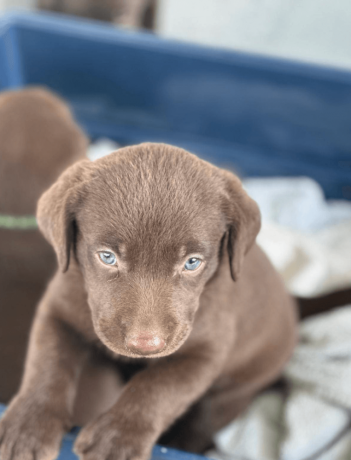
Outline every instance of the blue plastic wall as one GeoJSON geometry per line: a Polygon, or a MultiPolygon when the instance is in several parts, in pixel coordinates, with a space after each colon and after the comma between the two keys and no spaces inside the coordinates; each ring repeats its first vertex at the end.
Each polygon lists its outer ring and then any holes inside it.
{"type": "Polygon", "coordinates": [[[71,104],[79,121],[92,137],[107,136],[125,145],[145,141],[160,141],[182,146],[220,165],[234,168],[243,175],[256,176],[279,175],[307,175],[317,180],[323,187],[328,198],[351,198],[351,73],[166,41],[147,34],[127,33],[97,22],[69,19],[49,14],[5,15],[0,24],[0,89],[37,84],[48,86],[66,98],[71,104]]]}

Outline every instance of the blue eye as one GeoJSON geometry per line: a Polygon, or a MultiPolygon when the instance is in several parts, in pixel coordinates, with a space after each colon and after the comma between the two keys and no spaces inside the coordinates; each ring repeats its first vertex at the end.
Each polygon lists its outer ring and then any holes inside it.
{"type": "Polygon", "coordinates": [[[193,257],[193,258],[188,259],[184,266],[185,270],[193,271],[197,269],[201,264],[201,259],[193,257]]]}
{"type": "Polygon", "coordinates": [[[99,256],[102,262],[108,265],[116,265],[117,261],[116,257],[113,253],[106,251],[99,253],[99,256]]]}

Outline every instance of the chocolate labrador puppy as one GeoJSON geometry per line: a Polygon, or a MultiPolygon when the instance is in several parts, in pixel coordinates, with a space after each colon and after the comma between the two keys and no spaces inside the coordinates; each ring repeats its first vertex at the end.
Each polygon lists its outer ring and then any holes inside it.
{"type": "Polygon", "coordinates": [[[297,316],[294,300],[288,295],[281,279],[255,241],[260,225],[260,214],[256,203],[245,193],[240,181],[234,174],[216,167],[181,149],[162,144],[142,144],[138,146],[124,148],[95,162],[81,161],[70,167],[40,199],[37,214],[40,229],[56,251],[59,267],[39,306],[33,326],[23,382],[0,425],[1,460],[53,460],[58,453],[62,436],[79,417],[77,408],[87,406],[89,401],[78,403],[83,395],[104,401],[89,416],[75,444],[75,451],[83,460],[148,460],[153,445],[163,433],[166,444],[199,452],[207,447],[213,433],[231,420],[244,409],[257,392],[278,376],[295,345],[297,316]],[[98,355],[112,363],[116,378],[107,384],[101,381],[109,374],[91,372],[91,363],[98,355]],[[138,371],[125,382],[125,362],[137,365],[138,371]],[[106,401],[106,387],[111,397],[106,401]]]}
{"type": "Polygon", "coordinates": [[[38,88],[4,92],[0,94],[0,376],[0,401],[6,403],[18,389],[22,373],[29,333],[35,309],[56,267],[54,251],[42,236],[37,228],[35,217],[36,204],[40,196],[58,177],[61,172],[77,160],[84,158],[87,144],[86,138],[74,121],[68,108],[58,97],[48,91],[38,88]]]}

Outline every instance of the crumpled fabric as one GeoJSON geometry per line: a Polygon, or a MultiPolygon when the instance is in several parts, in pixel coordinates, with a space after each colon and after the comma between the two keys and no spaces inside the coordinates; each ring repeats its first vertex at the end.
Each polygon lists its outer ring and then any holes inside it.
{"type": "Polygon", "coordinates": [[[291,360],[284,371],[286,386],[283,390],[270,390],[256,398],[244,414],[220,431],[215,437],[216,451],[210,453],[211,457],[219,459],[272,460],[303,460],[311,457],[326,460],[351,460],[351,305],[304,321],[300,328],[299,343],[291,360]]]}

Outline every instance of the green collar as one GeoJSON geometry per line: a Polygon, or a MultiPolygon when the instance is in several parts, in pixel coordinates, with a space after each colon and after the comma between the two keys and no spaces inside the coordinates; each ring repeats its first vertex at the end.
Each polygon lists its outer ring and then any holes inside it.
{"type": "Polygon", "coordinates": [[[27,216],[15,216],[0,214],[0,229],[2,228],[16,230],[33,230],[38,228],[36,217],[31,215],[27,216]]]}

